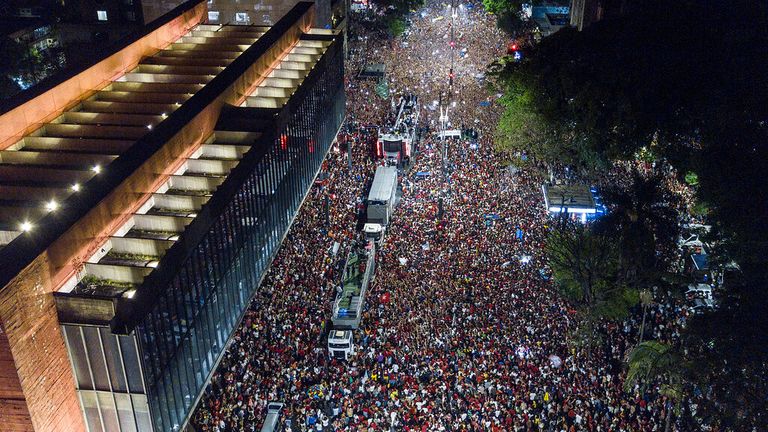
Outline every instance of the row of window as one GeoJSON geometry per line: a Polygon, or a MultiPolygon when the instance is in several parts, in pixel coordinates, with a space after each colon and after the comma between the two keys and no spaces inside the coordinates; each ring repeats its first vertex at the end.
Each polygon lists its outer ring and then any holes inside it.
{"type": "MultiPolygon", "coordinates": [[[[247,306],[313,180],[342,120],[345,102],[343,92],[343,62],[340,47],[333,44],[293,98],[299,102],[285,118],[271,146],[258,161],[248,162],[248,155],[235,170],[250,168],[250,173],[203,238],[158,300],[156,306],[137,329],[142,352],[150,405],[155,431],[177,431],[190,413],[226,343],[247,306]]],[[[264,147],[257,142],[252,151],[258,151],[264,147]]]]}
{"type": "Polygon", "coordinates": [[[115,335],[106,327],[62,325],[65,342],[67,346],[87,427],[90,432],[134,432],[151,430],[151,423],[144,385],[135,335],[115,335]]]}
{"type": "MultiPolygon", "coordinates": [[[[109,20],[108,12],[105,10],[97,10],[97,20],[100,21],[105,22],[109,20]]],[[[131,10],[127,10],[123,12],[125,17],[128,21],[136,21],[137,17],[135,11],[131,10]]]]}

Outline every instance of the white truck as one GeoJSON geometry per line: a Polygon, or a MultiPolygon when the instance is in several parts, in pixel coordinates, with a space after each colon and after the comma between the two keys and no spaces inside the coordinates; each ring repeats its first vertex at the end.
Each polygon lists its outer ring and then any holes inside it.
{"type": "Polygon", "coordinates": [[[347,361],[354,351],[354,343],[353,332],[350,330],[344,330],[332,329],[328,336],[328,349],[329,357],[343,360],[347,361]]]}
{"type": "Polygon", "coordinates": [[[376,171],[373,182],[369,191],[367,202],[367,223],[376,223],[385,226],[389,224],[392,215],[396,204],[397,196],[397,168],[393,166],[379,166],[376,171]]]}

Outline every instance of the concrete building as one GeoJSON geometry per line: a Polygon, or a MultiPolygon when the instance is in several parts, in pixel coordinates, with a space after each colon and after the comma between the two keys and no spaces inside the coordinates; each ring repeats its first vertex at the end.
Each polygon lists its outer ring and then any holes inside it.
{"type": "Polygon", "coordinates": [[[183,429],[317,173],[344,117],[343,36],[337,31],[313,28],[315,5],[300,1],[271,26],[209,24],[207,0],[194,0],[181,5],[128,40],[108,56],[0,103],[0,415],[3,431],[171,431],[183,429]]]}
{"type": "Polygon", "coordinates": [[[570,15],[569,19],[571,27],[575,27],[580,31],[592,24],[606,18],[623,15],[627,13],[630,6],[626,0],[571,0],[570,15]]]}

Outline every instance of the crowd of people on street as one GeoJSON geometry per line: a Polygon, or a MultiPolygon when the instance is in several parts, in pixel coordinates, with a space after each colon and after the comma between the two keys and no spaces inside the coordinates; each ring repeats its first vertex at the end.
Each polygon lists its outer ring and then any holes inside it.
{"type": "MultiPolygon", "coordinates": [[[[603,337],[597,346],[576,347],[568,341],[579,317],[553,286],[544,250],[551,222],[541,193],[542,175],[528,168],[512,170],[494,152],[493,137],[499,114],[498,97],[486,90],[484,74],[486,65],[503,54],[507,45],[492,16],[484,13],[479,2],[465,3],[454,18],[455,49],[450,46],[450,14],[440,2],[428,0],[426,7],[414,14],[406,37],[391,41],[369,37],[358,27],[350,36],[350,58],[347,62],[347,120],[338,141],[324,163],[321,177],[311,190],[194,415],[192,422],[197,431],[259,431],[268,401],[284,402],[283,425],[286,431],[661,431],[672,405],[652,389],[625,391],[623,360],[628,350],[638,342],[639,312],[620,324],[599,324],[595,330],[603,337]],[[411,165],[401,176],[402,197],[378,251],[375,279],[368,293],[361,328],[355,335],[355,354],[347,361],[330,359],[324,342],[346,248],[359,236],[358,221],[377,161],[371,156],[378,129],[387,123],[392,104],[375,93],[376,82],[354,78],[363,65],[385,63],[390,96],[415,92],[422,102],[423,132],[411,165]],[[440,108],[447,109],[450,128],[477,130],[479,138],[438,138],[440,108]],[[450,87],[448,73],[452,63],[455,76],[450,87]]],[[[646,339],[670,340],[685,323],[687,310],[673,297],[659,291],[646,315],[646,339]]]]}

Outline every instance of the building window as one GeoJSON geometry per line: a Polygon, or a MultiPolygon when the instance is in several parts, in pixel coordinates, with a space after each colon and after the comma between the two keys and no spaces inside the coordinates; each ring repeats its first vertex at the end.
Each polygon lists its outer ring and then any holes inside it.
{"type": "Polygon", "coordinates": [[[103,10],[98,10],[97,13],[97,19],[100,21],[107,21],[108,19],[107,15],[107,11],[103,10]]]}
{"type": "Polygon", "coordinates": [[[211,21],[218,21],[219,19],[219,12],[217,11],[209,11],[208,14],[208,20],[211,21]]]}
{"type": "Polygon", "coordinates": [[[239,23],[247,23],[249,20],[248,14],[243,12],[239,12],[235,14],[235,21],[239,23]]]}
{"type": "Polygon", "coordinates": [[[126,16],[127,20],[131,21],[135,21],[136,19],[135,12],[133,11],[126,11],[126,16]]]}

